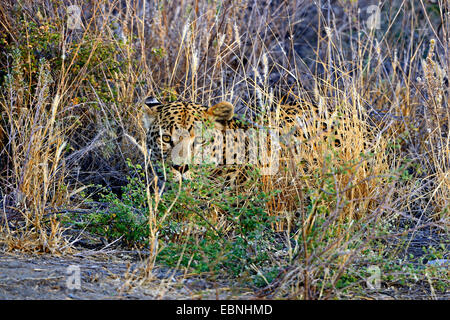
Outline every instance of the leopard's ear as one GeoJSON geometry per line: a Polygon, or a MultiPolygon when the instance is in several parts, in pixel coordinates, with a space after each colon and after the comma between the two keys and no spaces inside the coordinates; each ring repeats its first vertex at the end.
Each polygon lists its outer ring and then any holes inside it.
{"type": "Polygon", "coordinates": [[[234,107],[231,103],[227,102],[221,102],[214,105],[207,110],[207,114],[214,118],[214,120],[219,121],[227,121],[232,119],[234,115],[234,107]]]}
{"type": "Polygon", "coordinates": [[[157,106],[161,105],[161,102],[156,99],[157,98],[151,97],[146,97],[144,105],[143,103],[142,112],[142,124],[145,130],[148,131],[155,120],[157,115],[157,106]]]}

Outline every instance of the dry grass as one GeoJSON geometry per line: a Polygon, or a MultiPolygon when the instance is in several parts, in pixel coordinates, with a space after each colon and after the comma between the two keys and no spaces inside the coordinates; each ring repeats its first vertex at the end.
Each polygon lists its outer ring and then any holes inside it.
{"type": "Polygon", "coordinates": [[[69,191],[65,182],[65,164],[63,153],[67,143],[65,139],[65,128],[61,125],[61,120],[56,118],[61,109],[59,93],[50,98],[49,91],[50,79],[49,66],[41,63],[38,75],[37,85],[34,97],[29,97],[34,108],[29,108],[23,98],[23,81],[20,77],[20,70],[16,70],[18,77],[8,79],[5,88],[6,99],[1,102],[1,106],[8,124],[6,138],[9,143],[9,167],[5,192],[9,192],[5,198],[10,200],[7,208],[4,200],[3,207],[5,220],[8,220],[5,209],[21,215],[25,222],[24,228],[18,232],[12,232],[7,227],[6,242],[10,249],[21,249],[55,252],[65,247],[58,221],[54,217],[50,218],[50,231],[43,225],[48,208],[61,206],[69,201],[69,191]]]}

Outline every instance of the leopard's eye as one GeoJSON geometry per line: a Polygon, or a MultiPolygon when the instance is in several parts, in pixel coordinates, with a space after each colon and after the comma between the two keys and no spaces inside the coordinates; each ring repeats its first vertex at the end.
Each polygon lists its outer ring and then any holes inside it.
{"type": "Polygon", "coordinates": [[[162,141],[168,143],[171,141],[171,136],[167,135],[162,135],[162,141]]]}

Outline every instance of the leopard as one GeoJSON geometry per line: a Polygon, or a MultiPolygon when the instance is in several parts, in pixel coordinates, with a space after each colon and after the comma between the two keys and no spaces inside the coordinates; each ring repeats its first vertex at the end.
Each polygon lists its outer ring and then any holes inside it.
{"type": "MultiPolygon", "coordinates": [[[[201,163],[208,156],[207,160],[216,165],[210,176],[229,175],[227,180],[231,184],[240,185],[247,177],[237,173],[242,171],[234,168],[250,163],[254,164],[260,161],[261,152],[251,152],[258,149],[258,136],[269,143],[261,149],[266,149],[264,154],[271,160],[273,155],[286,155],[285,151],[288,147],[294,150],[305,146],[305,141],[311,140],[313,135],[309,129],[315,122],[316,128],[320,122],[320,131],[324,132],[325,141],[332,134],[329,123],[322,118],[317,117],[318,111],[316,106],[306,103],[286,105],[280,105],[274,110],[270,110],[264,119],[273,119],[269,123],[245,118],[235,113],[235,108],[232,103],[224,101],[208,106],[190,101],[182,101],[162,102],[154,97],[147,97],[142,106],[141,124],[145,132],[145,136],[148,154],[152,164],[157,163],[168,167],[177,179],[192,180],[192,166],[201,163]]],[[[266,161],[265,173],[271,174],[279,168],[269,168],[266,161]]]]}
{"type": "MultiPolygon", "coordinates": [[[[145,131],[146,143],[150,159],[153,164],[159,163],[170,168],[175,177],[187,180],[192,179],[190,168],[192,161],[191,157],[193,149],[204,148],[210,150],[212,155],[210,161],[221,164],[220,158],[224,158],[225,152],[223,146],[224,140],[223,138],[228,130],[248,129],[248,125],[235,117],[234,107],[231,103],[224,101],[211,106],[207,106],[189,101],[178,101],[163,103],[153,97],[148,97],[144,102],[141,122],[145,131]],[[212,136],[208,136],[208,142],[204,133],[208,128],[212,132],[212,136]]],[[[234,143],[229,144],[228,153],[243,154],[244,142],[244,137],[236,137],[234,143]]],[[[204,155],[207,150],[202,150],[204,155]]]]}

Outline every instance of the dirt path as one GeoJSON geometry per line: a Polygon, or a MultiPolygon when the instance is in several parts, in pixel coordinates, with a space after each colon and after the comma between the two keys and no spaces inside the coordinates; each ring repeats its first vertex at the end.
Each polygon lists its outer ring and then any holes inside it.
{"type": "MultiPolygon", "coordinates": [[[[145,264],[145,252],[123,250],[118,246],[113,249],[106,248],[98,238],[89,238],[85,235],[78,243],[73,254],[54,256],[48,254],[34,255],[19,253],[7,253],[0,250],[0,300],[23,299],[48,299],[52,300],[63,299],[186,299],[252,299],[256,295],[250,288],[240,288],[228,281],[210,281],[207,275],[187,275],[182,272],[159,266],[153,268],[150,279],[144,276],[145,264]]],[[[357,295],[350,293],[340,298],[351,299],[450,299],[450,292],[432,292],[427,278],[412,284],[399,286],[396,281],[390,281],[394,284],[374,292],[370,291],[364,292],[358,291],[357,295]]],[[[423,248],[430,246],[438,248],[442,242],[449,246],[448,240],[442,239],[442,235],[433,233],[426,228],[415,233],[408,246],[406,256],[414,256],[416,260],[424,255],[423,248]]],[[[448,282],[449,278],[441,280],[448,282]]]]}
{"type": "MultiPolygon", "coordinates": [[[[251,299],[255,296],[247,289],[232,289],[232,285],[225,283],[215,283],[198,276],[190,277],[166,268],[156,267],[152,271],[153,279],[144,281],[143,275],[139,271],[144,269],[144,264],[131,252],[119,252],[115,251],[114,254],[93,252],[89,256],[85,253],[67,256],[33,255],[6,253],[0,253],[0,300],[28,299],[33,300],[50,300],[71,299],[82,300],[141,299],[251,299]],[[80,276],[77,284],[77,271],[80,276]]],[[[373,292],[363,296],[353,296],[357,299],[431,299],[425,283],[414,288],[385,289],[378,292],[373,292]]],[[[450,292],[438,294],[435,299],[449,299],[450,292]]]]}

